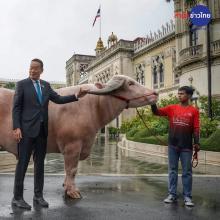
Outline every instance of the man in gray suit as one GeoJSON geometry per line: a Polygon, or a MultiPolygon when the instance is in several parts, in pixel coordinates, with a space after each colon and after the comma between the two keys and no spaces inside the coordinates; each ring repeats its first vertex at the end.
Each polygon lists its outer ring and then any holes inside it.
{"type": "Polygon", "coordinates": [[[30,205],[24,201],[23,196],[24,178],[32,152],[35,154],[33,155],[34,161],[34,195],[33,202],[43,207],[49,207],[48,203],[44,200],[43,196],[44,174],[44,161],[46,153],[47,138],[48,132],[48,104],[50,100],[58,104],[63,104],[71,102],[78,101],[78,98],[83,97],[88,91],[81,89],[77,95],[63,96],[58,95],[51,87],[49,83],[39,78],[43,71],[43,62],[39,59],[33,59],[31,62],[29,72],[29,77],[21,81],[17,82],[14,98],[12,118],[13,118],[13,128],[14,136],[18,144],[18,160],[15,173],[14,192],[14,197],[12,200],[12,205],[20,208],[31,209],[30,205]]]}

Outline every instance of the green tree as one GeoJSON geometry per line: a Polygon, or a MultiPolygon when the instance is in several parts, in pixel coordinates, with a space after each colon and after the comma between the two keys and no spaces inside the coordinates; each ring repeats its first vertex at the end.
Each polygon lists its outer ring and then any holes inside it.
{"type": "Polygon", "coordinates": [[[178,104],[179,102],[178,98],[176,98],[178,97],[172,94],[170,94],[169,93],[168,98],[165,98],[161,99],[160,103],[159,104],[160,107],[164,107],[168,105],[174,104],[178,104]]]}
{"type": "MultiPolygon", "coordinates": [[[[216,120],[220,120],[220,101],[213,97],[212,98],[212,105],[213,119],[216,120]]],[[[207,96],[202,96],[199,98],[201,113],[203,115],[208,116],[208,100],[207,96]]]]}
{"type": "Polygon", "coordinates": [[[15,83],[13,82],[9,82],[3,87],[5,88],[15,90],[15,83]]]}

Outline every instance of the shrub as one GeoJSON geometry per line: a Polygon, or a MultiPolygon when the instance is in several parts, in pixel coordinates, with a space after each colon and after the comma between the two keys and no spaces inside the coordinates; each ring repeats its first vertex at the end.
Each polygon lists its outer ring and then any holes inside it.
{"type": "MultiPolygon", "coordinates": [[[[139,111],[143,119],[150,131],[147,131],[144,124],[138,115],[131,120],[123,123],[120,129],[120,132],[127,133],[127,136],[131,138],[139,139],[143,138],[142,142],[143,141],[147,141],[144,138],[154,135],[158,135],[162,136],[168,133],[169,126],[169,122],[166,117],[162,117],[154,116],[151,111],[150,106],[143,108],[139,108],[139,111]]],[[[200,113],[201,131],[201,138],[207,138],[215,132],[218,126],[220,119],[220,101],[214,98],[212,100],[213,120],[208,119],[208,106],[207,97],[201,96],[199,100],[201,108],[200,107],[201,115],[200,113]]],[[[168,98],[161,99],[160,103],[159,103],[158,107],[163,107],[172,104],[176,104],[179,102],[176,96],[171,94],[168,98]]]]}
{"type": "Polygon", "coordinates": [[[8,83],[4,85],[4,88],[15,90],[15,83],[13,82],[8,82],[8,83]]]}
{"type": "Polygon", "coordinates": [[[124,133],[123,134],[127,132],[132,128],[132,124],[131,121],[125,121],[123,122],[122,123],[122,124],[120,128],[120,133],[124,133]]]}
{"type": "Polygon", "coordinates": [[[137,142],[152,144],[163,145],[167,145],[168,143],[168,136],[166,135],[162,136],[156,136],[160,139],[158,140],[159,139],[155,138],[155,136],[141,137],[128,137],[128,141],[129,140],[137,142]]]}
{"type": "Polygon", "coordinates": [[[178,97],[172,94],[169,94],[168,97],[170,98],[167,98],[161,99],[160,104],[159,103],[160,107],[164,107],[168,105],[174,104],[178,104],[179,102],[178,98],[176,98],[178,97]]]}
{"type": "Polygon", "coordinates": [[[140,130],[138,129],[134,127],[135,128],[131,128],[130,131],[129,130],[126,134],[126,136],[131,137],[132,137],[140,130]]]}
{"type": "Polygon", "coordinates": [[[157,117],[153,116],[155,117],[153,121],[152,120],[151,125],[152,133],[155,135],[163,135],[168,133],[169,126],[169,122],[168,122],[167,118],[161,117],[157,117]]]}
{"type": "Polygon", "coordinates": [[[216,151],[220,151],[220,129],[217,129],[210,137],[201,143],[201,149],[204,150],[216,151]]]}
{"type": "Polygon", "coordinates": [[[119,130],[118,128],[114,127],[109,127],[108,130],[109,130],[109,134],[113,136],[116,136],[118,134],[119,130]]]}
{"type": "Polygon", "coordinates": [[[208,138],[215,130],[216,132],[216,130],[218,126],[218,121],[216,120],[211,120],[211,119],[207,117],[209,116],[203,115],[201,113],[200,120],[200,124],[201,122],[200,129],[200,133],[201,137],[206,138],[208,138]]]}
{"type": "Polygon", "coordinates": [[[144,129],[139,130],[132,136],[136,139],[147,137],[152,135],[150,131],[148,129],[144,128],[144,129]]]}

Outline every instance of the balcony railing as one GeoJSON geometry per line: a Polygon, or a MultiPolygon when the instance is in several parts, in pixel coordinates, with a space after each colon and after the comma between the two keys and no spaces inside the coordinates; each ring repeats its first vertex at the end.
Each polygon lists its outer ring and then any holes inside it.
{"type": "Polygon", "coordinates": [[[85,75],[81,76],[77,84],[81,84],[89,82],[88,81],[88,74],[83,74],[85,75]]]}
{"type": "Polygon", "coordinates": [[[203,51],[203,45],[195,45],[197,46],[192,46],[184,49],[179,52],[180,58],[180,64],[182,64],[188,62],[193,62],[197,59],[202,57],[203,51]]]}
{"type": "Polygon", "coordinates": [[[213,42],[212,43],[212,51],[213,55],[215,55],[220,54],[220,40],[218,40],[213,42]]]}

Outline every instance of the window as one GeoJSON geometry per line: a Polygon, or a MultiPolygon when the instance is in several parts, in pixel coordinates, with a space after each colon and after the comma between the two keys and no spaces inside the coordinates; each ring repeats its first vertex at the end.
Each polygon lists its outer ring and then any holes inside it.
{"type": "Polygon", "coordinates": [[[160,88],[163,87],[164,87],[164,68],[162,63],[161,62],[159,68],[160,82],[160,88]]]}
{"type": "Polygon", "coordinates": [[[153,71],[153,87],[154,89],[158,88],[158,79],[157,75],[156,66],[154,66],[153,71]]]}
{"type": "Polygon", "coordinates": [[[174,73],[174,84],[179,84],[179,75],[176,73],[174,73]]]}
{"type": "Polygon", "coordinates": [[[87,76],[87,72],[86,69],[88,68],[88,64],[83,64],[81,63],[79,67],[80,72],[79,75],[80,73],[80,78],[83,78],[87,76]]]}
{"type": "Polygon", "coordinates": [[[190,46],[196,46],[198,43],[198,31],[196,26],[192,24],[190,24],[189,29],[189,34],[190,46]]]}
{"type": "Polygon", "coordinates": [[[164,87],[164,63],[163,65],[164,60],[164,56],[161,54],[159,55],[158,55],[154,57],[153,56],[152,63],[152,67],[153,83],[153,88],[156,89],[164,87]]]}

